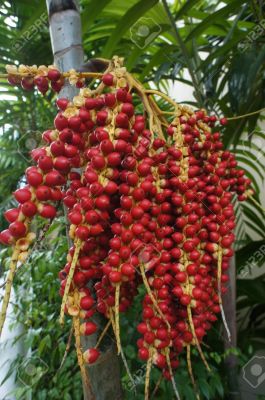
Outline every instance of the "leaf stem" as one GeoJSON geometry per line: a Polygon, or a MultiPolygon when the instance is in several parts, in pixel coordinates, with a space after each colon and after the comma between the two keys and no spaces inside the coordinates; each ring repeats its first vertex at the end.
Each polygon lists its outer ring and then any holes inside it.
{"type": "Polygon", "coordinates": [[[257,114],[261,113],[261,112],[265,111],[265,108],[263,108],[258,110],[257,110],[253,112],[237,116],[226,118],[228,121],[235,120],[243,118],[257,114]]]}
{"type": "Polygon", "coordinates": [[[190,57],[188,53],[187,49],[179,33],[175,22],[166,0],[162,0],[163,5],[166,13],[170,22],[177,41],[179,45],[186,63],[188,69],[192,80],[197,100],[200,107],[203,107],[203,100],[200,88],[199,87],[199,83],[198,83],[196,75],[194,74],[193,67],[190,61],[190,57]]]}

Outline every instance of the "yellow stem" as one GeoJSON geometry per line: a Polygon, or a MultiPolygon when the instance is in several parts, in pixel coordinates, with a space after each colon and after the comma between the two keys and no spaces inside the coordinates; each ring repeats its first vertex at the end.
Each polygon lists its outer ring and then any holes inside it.
{"type": "Polygon", "coordinates": [[[193,322],[191,309],[190,304],[187,308],[188,318],[191,330],[193,337],[194,340],[199,353],[204,364],[208,371],[210,371],[210,367],[209,366],[202,350],[196,334],[193,322]]]}
{"type": "Polygon", "coordinates": [[[1,336],[4,324],[6,318],[6,314],[10,298],[10,295],[13,281],[16,269],[19,253],[20,255],[20,249],[15,247],[12,254],[10,264],[9,270],[6,282],[5,292],[3,300],[1,312],[0,317],[0,336],[1,336]]]}
{"type": "Polygon", "coordinates": [[[200,397],[197,390],[197,386],[195,381],[192,368],[191,359],[191,352],[190,345],[187,345],[187,360],[188,370],[193,387],[196,395],[196,399],[199,400],[200,400],[200,397]]]}
{"type": "Polygon", "coordinates": [[[109,315],[112,326],[112,328],[116,339],[116,329],[115,322],[112,309],[110,307],[109,311],[109,315]]]}
{"type": "MultiPolygon", "coordinates": [[[[194,340],[199,353],[202,360],[208,371],[210,371],[210,368],[205,357],[199,342],[196,334],[192,316],[192,312],[190,304],[187,307],[188,319],[190,327],[192,334],[194,340]]],[[[191,290],[189,281],[189,277],[186,282],[188,294],[191,296],[191,290]]],[[[187,263],[188,262],[186,254],[184,254],[184,257],[185,267],[187,263]]]]}
{"type": "Polygon", "coordinates": [[[257,114],[261,113],[261,112],[265,111],[265,108],[261,108],[263,109],[260,109],[256,111],[249,113],[233,117],[226,118],[228,121],[233,120],[235,120],[243,118],[257,114]]]}
{"type": "MultiPolygon", "coordinates": [[[[0,74],[0,78],[8,78],[8,76],[28,77],[30,78],[35,76],[39,73],[38,72],[34,73],[25,73],[13,72],[9,74],[0,74]]],[[[103,76],[103,73],[95,72],[76,72],[77,75],[81,78],[97,78],[103,76]]],[[[65,72],[61,74],[64,77],[69,77],[71,74],[69,72],[65,72]]]]}
{"type": "Polygon", "coordinates": [[[84,361],[83,356],[81,345],[80,330],[80,321],[78,316],[74,316],[73,319],[74,328],[74,332],[76,344],[76,350],[78,362],[80,369],[83,382],[87,391],[91,394],[93,399],[94,399],[94,397],[92,391],[91,385],[86,369],[84,361]]]}
{"type": "Polygon", "coordinates": [[[251,195],[248,195],[248,199],[249,197],[252,201],[258,208],[264,212],[265,212],[265,208],[263,208],[259,202],[251,195]]]}
{"type": "Polygon", "coordinates": [[[154,397],[157,391],[158,390],[161,383],[163,379],[163,376],[162,373],[158,381],[157,382],[155,387],[151,395],[151,399],[154,397]]]}
{"type": "Polygon", "coordinates": [[[62,301],[60,314],[60,318],[59,320],[61,325],[63,325],[64,321],[64,317],[65,307],[67,300],[74,273],[75,269],[78,259],[81,246],[82,243],[80,239],[78,239],[75,244],[75,250],[70,269],[67,278],[67,280],[62,301]]]}
{"type": "Polygon", "coordinates": [[[164,113],[159,107],[153,98],[151,97],[152,96],[148,97],[151,107],[153,107],[154,111],[156,112],[158,116],[161,121],[162,122],[166,124],[167,124],[167,120],[163,116],[164,113]]]}
{"type": "Polygon", "coordinates": [[[155,396],[157,391],[158,391],[159,387],[160,386],[163,379],[163,374],[161,374],[159,379],[158,380],[152,393],[150,397],[151,399],[155,397],[153,396],[155,396]]]}
{"type": "Polygon", "coordinates": [[[222,319],[227,335],[229,341],[231,341],[231,335],[226,319],[225,313],[223,307],[222,301],[221,284],[222,264],[222,248],[219,244],[218,253],[218,260],[217,273],[217,277],[218,295],[219,305],[221,312],[222,319]]]}
{"type": "Polygon", "coordinates": [[[176,109],[179,109],[180,107],[180,105],[170,98],[170,97],[163,93],[157,90],[153,90],[150,89],[146,90],[145,91],[146,94],[150,94],[157,95],[163,98],[168,102],[173,105],[176,109]]]}
{"type": "Polygon", "coordinates": [[[73,322],[71,328],[67,343],[63,358],[62,359],[60,366],[57,372],[59,372],[62,368],[66,359],[68,353],[70,349],[71,345],[72,338],[74,330],[74,325],[73,322]]]}
{"type": "Polygon", "coordinates": [[[169,124],[170,123],[164,123],[166,122],[161,121],[161,125],[162,125],[166,128],[168,128],[169,124]]]}
{"type": "Polygon", "coordinates": [[[99,338],[98,339],[97,344],[96,342],[95,348],[99,348],[98,347],[103,339],[109,328],[111,324],[111,320],[109,320],[101,334],[99,338]]]}
{"type": "MultiPolygon", "coordinates": [[[[105,87],[104,83],[102,82],[100,82],[98,86],[94,89],[94,91],[93,89],[91,94],[95,96],[99,94],[101,94],[105,87]]],[[[113,70],[112,66],[109,60],[108,59],[109,64],[108,68],[104,71],[104,75],[105,74],[111,71],[112,70],[113,70]]],[[[108,60],[102,59],[99,60],[106,61],[108,60]]]]}
{"type": "Polygon", "coordinates": [[[136,90],[142,99],[145,108],[149,116],[150,131],[153,133],[157,133],[159,137],[165,140],[165,139],[161,125],[158,117],[156,111],[154,114],[151,104],[150,100],[146,94],[145,90],[141,83],[136,80],[131,74],[127,73],[127,78],[130,85],[131,86],[136,90]]]}
{"type": "Polygon", "coordinates": [[[158,313],[167,325],[167,326],[170,330],[170,326],[169,323],[165,318],[165,317],[160,308],[151,290],[145,274],[144,265],[142,264],[140,264],[140,269],[144,285],[149,296],[152,301],[154,306],[156,309],[158,313]]]}
{"type": "Polygon", "coordinates": [[[114,307],[115,315],[116,334],[117,348],[117,352],[119,356],[121,349],[121,347],[120,330],[119,313],[119,309],[120,291],[120,284],[118,284],[115,289],[115,309],[114,307]]]}
{"type": "Polygon", "coordinates": [[[161,114],[166,115],[174,115],[177,113],[173,112],[160,110],[161,114]]]}
{"type": "Polygon", "coordinates": [[[154,114],[156,118],[159,122],[159,130],[160,128],[161,132],[159,132],[159,137],[164,140],[166,140],[166,139],[163,132],[162,126],[166,126],[164,127],[168,128],[169,124],[168,122],[160,111],[161,111],[153,99],[150,97],[148,99],[152,108],[153,108],[154,112],[154,114]]]}
{"type": "MultiPolygon", "coordinates": [[[[157,90],[153,90],[149,89],[150,90],[145,90],[143,91],[147,94],[152,94],[157,95],[163,98],[175,107],[178,108],[181,106],[165,94],[157,90]]],[[[38,72],[34,73],[27,73],[13,72],[9,74],[4,73],[0,74],[0,78],[8,78],[8,76],[32,77],[37,76],[38,72]]],[[[94,72],[77,72],[76,70],[76,74],[81,78],[98,78],[102,76],[106,71],[104,73],[94,72]]],[[[262,108],[253,112],[237,116],[227,118],[227,120],[235,120],[258,114],[264,111],[265,111],[265,108],[262,108]]],[[[68,78],[71,74],[69,72],[65,72],[61,75],[68,78]]],[[[104,59],[98,59],[109,63],[109,68],[111,68],[111,64],[110,60],[107,60],[103,58],[104,59]]],[[[165,114],[170,114],[174,115],[174,113],[169,112],[165,112],[165,114]]]]}
{"type": "MultiPolygon", "coordinates": [[[[129,378],[135,391],[136,389],[135,383],[130,371],[128,364],[123,351],[122,346],[120,349],[120,354],[124,365],[129,378]]],[[[109,311],[109,315],[113,330],[113,331],[117,342],[116,329],[113,314],[113,312],[111,308],[109,311]]]]}
{"type": "Polygon", "coordinates": [[[191,357],[190,345],[187,345],[187,361],[188,371],[193,385],[195,388],[195,381],[192,368],[191,357]]]}
{"type": "Polygon", "coordinates": [[[149,351],[150,351],[149,357],[147,363],[146,369],[145,384],[145,400],[149,400],[149,395],[150,377],[153,359],[153,347],[150,347],[149,351]]]}
{"type": "Polygon", "coordinates": [[[177,400],[180,400],[180,396],[177,388],[173,373],[171,365],[169,353],[169,349],[167,349],[166,352],[166,358],[169,371],[173,388],[174,392],[176,396],[177,400]]]}
{"type": "Polygon", "coordinates": [[[136,386],[135,382],[131,373],[125,356],[123,350],[121,346],[121,351],[120,356],[121,354],[122,361],[126,370],[128,376],[135,394],[136,396],[136,386]]]}

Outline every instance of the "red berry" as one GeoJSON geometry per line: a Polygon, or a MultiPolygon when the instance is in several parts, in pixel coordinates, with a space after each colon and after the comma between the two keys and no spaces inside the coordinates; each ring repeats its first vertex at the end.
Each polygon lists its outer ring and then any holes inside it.
{"type": "Polygon", "coordinates": [[[60,98],[56,100],[56,103],[59,109],[61,109],[63,111],[66,109],[69,102],[70,101],[66,98],[60,98]]]}
{"type": "Polygon", "coordinates": [[[86,297],[82,297],[80,301],[80,307],[85,310],[87,310],[91,309],[91,308],[94,304],[95,303],[93,298],[89,296],[84,296],[86,297]]]}
{"type": "Polygon", "coordinates": [[[44,155],[43,155],[39,157],[38,163],[38,167],[44,171],[46,172],[52,169],[53,167],[53,161],[51,157],[44,155]]]}
{"type": "Polygon", "coordinates": [[[97,112],[96,120],[98,125],[102,126],[106,125],[108,118],[108,112],[106,110],[102,110],[102,111],[97,112]]]}
{"type": "Polygon", "coordinates": [[[63,142],[59,140],[55,141],[50,145],[50,147],[51,153],[55,156],[59,156],[64,155],[64,150],[65,146],[63,142]]]}
{"type": "Polygon", "coordinates": [[[92,98],[86,98],[85,101],[85,106],[88,110],[95,109],[97,105],[97,103],[96,99],[92,98]]]}
{"type": "Polygon", "coordinates": [[[49,80],[54,81],[58,81],[60,79],[61,75],[60,71],[59,71],[56,69],[49,69],[47,76],[49,80]]]}
{"type": "Polygon", "coordinates": [[[18,238],[25,236],[27,229],[25,224],[19,221],[14,221],[16,222],[11,223],[9,227],[9,230],[13,237],[18,238]]]}
{"type": "Polygon", "coordinates": [[[85,226],[81,225],[82,226],[78,226],[75,231],[75,235],[80,239],[82,240],[86,240],[89,236],[89,228],[85,226]]]}
{"type": "MultiPolygon", "coordinates": [[[[73,137],[73,133],[71,129],[67,128],[63,129],[59,134],[59,140],[62,142],[67,143],[71,143],[73,137]]],[[[63,152],[62,153],[63,155],[63,152]]]]}
{"type": "Polygon", "coordinates": [[[81,323],[80,330],[81,334],[84,335],[91,335],[97,331],[97,325],[95,323],[88,321],[90,322],[86,322],[82,324],[81,323]]]}
{"type": "Polygon", "coordinates": [[[227,123],[228,122],[226,118],[221,118],[220,121],[221,126],[222,125],[226,125],[227,123]]]}
{"type": "Polygon", "coordinates": [[[83,353],[83,358],[86,364],[92,364],[97,361],[98,358],[100,354],[98,350],[93,348],[91,348],[87,350],[83,353]]]}
{"type": "Polygon", "coordinates": [[[112,271],[111,273],[110,271],[109,278],[112,283],[119,283],[121,281],[122,277],[121,272],[117,271],[112,271]]]}
{"type": "Polygon", "coordinates": [[[107,86],[112,86],[114,83],[114,77],[111,73],[107,73],[103,75],[102,78],[102,82],[107,86]]]}
{"type": "Polygon", "coordinates": [[[68,124],[70,129],[74,129],[73,130],[78,132],[80,128],[81,122],[81,120],[79,116],[73,116],[68,119],[68,124]]]}
{"type": "Polygon", "coordinates": [[[86,274],[84,272],[80,271],[76,272],[75,273],[73,279],[74,283],[79,287],[83,287],[86,283],[87,281],[86,274]]]}
{"type": "Polygon", "coordinates": [[[121,102],[126,102],[127,96],[127,91],[125,89],[121,88],[119,88],[116,93],[117,100],[121,102]]]}
{"type": "Polygon", "coordinates": [[[129,120],[128,116],[124,113],[120,112],[116,117],[116,125],[121,128],[128,128],[129,126],[129,120]]]}
{"type": "Polygon", "coordinates": [[[7,229],[1,232],[0,233],[0,243],[7,245],[12,244],[14,240],[14,238],[9,229],[7,229]]]}
{"type": "Polygon", "coordinates": [[[150,332],[146,332],[144,335],[144,341],[148,344],[152,344],[154,342],[155,338],[155,334],[153,332],[149,331],[150,332]]]}
{"type": "Polygon", "coordinates": [[[116,102],[116,98],[114,93],[106,93],[104,97],[104,102],[107,107],[112,108],[115,106],[116,102]]]}
{"type": "Polygon", "coordinates": [[[31,186],[36,187],[42,184],[43,180],[43,177],[41,173],[37,172],[31,172],[27,174],[26,175],[27,181],[31,186]]]}
{"type": "Polygon", "coordinates": [[[186,306],[190,304],[191,298],[189,295],[184,294],[184,296],[183,294],[180,298],[180,301],[182,305],[186,306]]]}
{"type": "Polygon", "coordinates": [[[46,154],[46,149],[44,148],[36,148],[38,149],[33,149],[30,154],[31,154],[31,156],[34,161],[38,161],[38,160],[41,156],[45,156],[46,154]]]}
{"type": "Polygon", "coordinates": [[[114,167],[116,167],[120,165],[121,163],[121,157],[119,153],[117,152],[114,152],[110,153],[107,157],[107,161],[109,166],[114,167]]]}
{"type": "Polygon", "coordinates": [[[34,87],[34,80],[31,78],[23,78],[21,81],[21,85],[24,90],[28,90],[29,91],[33,89],[34,87]]]}
{"type": "Polygon", "coordinates": [[[22,204],[30,200],[32,196],[32,195],[29,189],[24,188],[16,190],[13,194],[15,198],[18,202],[22,204]]]}
{"type": "Polygon", "coordinates": [[[102,195],[97,198],[96,197],[95,204],[96,208],[101,209],[99,210],[104,210],[108,209],[110,205],[110,201],[108,196],[104,195],[102,195]]]}
{"type": "Polygon", "coordinates": [[[50,200],[51,198],[52,193],[50,188],[47,186],[43,185],[38,187],[37,188],[35,192],[36,198],[41,201],[43,201],[50,200]]]}
{"type": "Polygon", "coordinates": [[[56,208],[54,206],[47,204],[42,205],[42,203],[38,208],[39,214],[44,218],[53,219],[56,215],[56,208]]]}
{"type": "Polygon", "coordinates": [[[149,352],[147,348],[143,347],[139,349],[138,352],[138,356],[141,360],[146,361],[149,359],[149,352]]]}
{"type": "Polygon", "coordinates": [[[135,271],[134,267],[130,264],[126,263],[124,263],[121,268],[121,273],[124,275],[129,276],[133,275],[135,271]]]}
{"type": "Polygon", "coordinates": [[[21,210],[24,215],[28,217],[32,217],[37,213],[37,209],[36,205],[31,201],[29,201],[22,204],[21,210]]]}
{"type": "Polygon", "coordinates": [[[59,156],[54,159],[54,168],[58,170],[66,172],[69,171],[70,167],[70,162],[66,157],[62,156],[59,156]]]}
{"type": "Polygon", "coordinates": [[[105,166],[105,161],[104,157],[100,155],[97,155],[93,157],[92,158],[91,162],[93,167],[96,169],[103,169],[105,166]]]}
{"type": "Polygon", "coordinates": [[[134,114],[134,106],[130,103],[124,103],[121,108],[121,112],[127,114],[129,118],[133,116],[134,114]]]}
{"type": "Polygon", "coordinates": [[[51,87],[55,92],[59,93],[62,88],[64,84],[64,79],[62,78],[57,81],[51,81],[51,87]]]}
{"type": "Polygon", "coordinates": [[[19,211],[20,212],[18,208],[12,208],[14,209],[10,209],[4,212],[4,216],[6,220],[10,223],[11,223],[17,220],[19,215],[19,211]]]}
{"type": "Polygon", "coordinates": [[[45,177],[45,183],[49,186],[61,186],[66,183],[66,181],[64,177],[58,172],[55,170],[51,170],[53,171],[48,172],[46,176],[45,177]]]}
{"type": "Polygon", "coordinates": [[[59,113],[56,117],[54,121],[54,124],[55,128],[59,130],[60,131],[68,127],[68,122],[67,118],[66,118],[61,114],[63,113],[59,113]]]}
{"type": "Polygon", "coordinates": [[[77,211],[72,211],[72,212],[68,214],[68,218],[71,223],[76,225],[80,225],[78,224],[82,223],[83,217],[81,213],[77,211]]]}
{"type": "Polygon", "coordinates": [[[112,152],[113,150],[114,152],[114,147],[112,142],[110,141],[112,140],[106,139],[102,141],[101,141],[100,145],[100,149],[103,153],[104,154],[106,155],[112,152]]]}

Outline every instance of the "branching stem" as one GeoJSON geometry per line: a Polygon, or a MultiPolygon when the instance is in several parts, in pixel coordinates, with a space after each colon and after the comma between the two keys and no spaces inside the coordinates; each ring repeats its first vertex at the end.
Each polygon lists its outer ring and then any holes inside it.
{"type": "Polygon", "coordinates": [[[18,258],[20,253],[20,249],[16,247],[14,247],[13,253],[11,257],[10,265],[8,275],[6,281],[5,293],[4,295],[2,307],[0,317],[0,338],[2,333],[2,332],[4,324],[6,318],[6,314],[10,298],[11,290],[14,277],[16,269],[18,258]]]}
{"type": "Polygon", "coordinates": [[[75,269],[77,263],[82,242],[78,239],[75,244],[75,250],[71,264],[71,265],[67,278],[66,285],[64,291],[61,307],[60,315],[60,319],[59,320],[61,325],[63,325],[64,321],[64,317],[65,307],[67,300],[69,292],[73,277],[75,269]]]}

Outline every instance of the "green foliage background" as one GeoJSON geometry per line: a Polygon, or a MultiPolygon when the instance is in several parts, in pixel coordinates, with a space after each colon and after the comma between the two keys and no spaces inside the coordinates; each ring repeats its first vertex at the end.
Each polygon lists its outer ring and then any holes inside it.
{"type": "MultiPolygon", "coordinates": [[[[263,2],[238,0],[214,1],[176,1],[171,6],[171,16],[177,24],[177,33],[161,2],[154,0],[96,0],[80,0],[83,30],[83,41],[86,57],[110,57],[115,54],[125,57],[127,68],[147,85],[151,84],[163,91],[169,91],[169,81],[185,83],[193,87],[196,107],[203,106],[210,112],[228,116],[245,114],[265,107],[265,89],[264,66],[265,57],[264,10],[263,2]],[[144,48],[135,33],[141,23],[149,26],[152,38],[144,48]],[[192,71],[193,81],[187,81],[184,74],[186,70],[192,71]]],[[[16,277],[16,288],[24,288],[28,296],[21,295],[21,289],[16,292],[19,300],[14,318],[25,326],[23,340],[34,356],[39,357],[48,365],[48,369],[41,379],[29,390],[23,385],[15,395],[17,399],[25,399],[29,391],[34,399],[82,399],[82,388],[73,345],[63,367],[59,370],[68,337],[69,325],[62,331],[57,321],[60,299],[58,294],[59,284],[57,277],[60,267],[64,264],[67,247],[63,218],[59,217],[49,229],[46,240],[38,245],[29,262],[16,277]]],[[[55,111],[53,94],[43,96],[10,87],[5,80],[0,80],[0,171],[0,211],[13,206],[11,194],[23,180],[23,173],[29,162],[27,137],[32,138],[38,144],[41,131],[51,127],[55,111]]],[[[46,11],[45,0],[15,0],[0,5],[0,68],[3,73],[5,64],[52,64],[52,56],[47,23],[38,23],[46,11]],[[29,31],[30,39],[24,40],[29,31]]],[[[264,330],[265,300],[264,296],[265,282],[264,273],[254,280],[251,275],[237,281],[238,347],[232,351],[238,356],[239,365],[243,365],[255,351],[264,347],[264,330]]],[[[264,186],[264,169],[261,159],[256,157],[255,151],[263,152],[255,144],[254,135],[265,141],[265,135],[256,124],[261,115],[257,114],[231,123],[223,135],[224,144],[236,153],[240,164],[246,168],[255,188],[257,201],[264,186]]],[[[215,399],[230,398],[225,367],[221,325],[216,325],[207,339],[207,356],[213,372],[209,374],[205,371],[197,355],[193,354],[193,366],[202,398],[215,399]]],[[[238,272],[245,265],[249,258],[265,244],[264,236],[265,228],[264,216],[259,209],[248,203],[244,205],[236,205],[238,217],[236,252],[236,267],[238,272]]],[[[126,400],[141,399],[143,365],[137,361],[135,343],[138,337],[135,330],[140,306],[141,292],[133,307],[122,321],[123,342],[131,371],[139,384],[137,397],[133,395],[124,370],[122,378],[126,400]]],[[[175,377],[183,399],[195,399],[184,359],[175,377]]],[[[162,383],[155,399],[171,399],[173,395],[170,384],[162,383]]],[[[2,269],[8,263],[8,249],[2,249],[2,269]]],[[[153,371],[151,386],[152,390],[159,378],[158,371],[153,371]]],[[[9,371],[24,362],[19,357],[9,371]]],[[[2,229],[7,225],[1,216],[0,223],[2,229]]],[[[42,228],[39,220],[37,228],[42,228]]]]}

